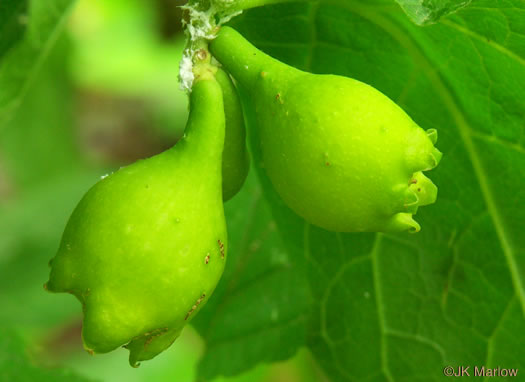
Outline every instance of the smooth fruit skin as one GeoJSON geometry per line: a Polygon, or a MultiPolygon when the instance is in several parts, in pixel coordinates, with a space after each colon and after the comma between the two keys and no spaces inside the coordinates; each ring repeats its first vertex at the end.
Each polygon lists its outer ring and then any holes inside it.
{"type": "Polygon", "coordinates": [[[191,320],[208,300],[222,274],[226,259],[227,237],[221,190],[221,157],[223,148],[225,127],[221,88],[215,80],[206,79],[196,83],[191,94],[191,110],[184,138],[172,148],[158,155],[123,168],[99,182],[88,191],[74,211],[66,227],[58,253],[51,263],[51,275],[46,287],[50,292],[66,292],[74,294],[83,304],[84,317],[82,333],[85,348],[90,352],[104,353],[124,345],[130,350],[130,363],[135,367],[139,361],[152,358],[169,346],[178,336],[184,325],[191,320]]]}
{"type": "Polygon", "coordinates": [[[436,167],[442,155],[433,145],[437,137],[435,130],[424,131],[400,108],[387,97],[371,86],[350,78],[332,75],[317,75],[304,72],[284,64],[259,51],[231,27],[223,27],[209,46],[215,56],[250,95],[256,114],[264,167],[276,190],[289,207],[310,223],[332,231],[345,232],[373,231],[380,232],[419,231],[420,227],[412,218],[418,207],[435,201],[438,189],[420,172],[436,167]]]}
{"type": "Polygon", "coordinates": [[[249,171],[250,165],[250,161],[246,146],[246,132],[242,108],[239,96],[235,87],[228,73],[219,68],[215,74],[215,78],[220,85],[223,91],[223,96],[226,128],[225,129],[225,139],[222,163],[223,191],[223,199],[225,202],[229,200],[239,192],[245,181],[249,171]]]}

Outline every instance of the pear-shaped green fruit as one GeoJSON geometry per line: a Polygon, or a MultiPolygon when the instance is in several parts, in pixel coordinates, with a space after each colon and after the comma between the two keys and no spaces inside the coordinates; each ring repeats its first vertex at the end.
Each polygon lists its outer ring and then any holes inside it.
{"type": "Polygon", "coordinates": [[[208,300],[222,274],[226,258],[227,236],[221,189],[221,157],[223,148],[225,123],[221,88],[214,79],[204,79],[195,83],[190,99],[191,109],[184,138],[172,148],[158,155],[126,167],[102,180],[89,190],[74,211],[66,227],[58,253],[51,263],[51,273],[47,288],[51,292],[66,292],[74,294],[83,305],[84,317],[82,333],[85,348],[90,352],[104,353],[124,345],[130,350],[130,363],[135,366],[139,361],[150,359],[168,347],[179,335],[185,324],[189,322],[208,300]]]}
{"type": "Polygon", "coordinates": [[[419,231],[420,227],[412,218],[418,207],[435,201],[437,189],[421,172],[436,167],[442,155],[434,146],[437,135],[435,129],[425,132],[399,107],[382,93],[370,86],[350,78],[332,75],[316,75],[298,70],[274,59],[257,49],[232,28],[223,27],[210,45],[210,50],[250,96],[256,115],[264,167],[276,190],[288,206],[310,223],[334,231],[348,232],[369,231],[419,231]]]}
{"type": "Polygon", "coordinates": [[[223,200],[227,201],[237,194],[243,186],[249,171],[250,165],[249,157],[246,146],[246,133],[243,113],[238,93],[228,73],[219,68],[215,74],[216,79],[219,83],[223,91],[223,95],[226,127],[225,130],[225,139],[222,163],[223,191],[223,200]]]}

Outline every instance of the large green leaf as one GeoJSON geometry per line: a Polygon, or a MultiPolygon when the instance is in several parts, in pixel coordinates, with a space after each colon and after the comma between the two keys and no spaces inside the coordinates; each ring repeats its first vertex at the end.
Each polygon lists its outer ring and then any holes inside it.
{"type": "MultiPolygon", "coordinates": [[[[307,343],[333,381],[425,381],[442,379],[444,366],[473,365],[492,367],[525,368],[525,339],[525,238],[523,234],[525,190],[525,98],[525,2],[521,0],[493,2],[480,0],[428,27],[418,27],[391,1],[345,1],[325,0],[318,3],[282,5],[249,11],[233,23],[243,34],[264,51],[294,66],[317,73],[332,73],[353,77],[375,86],[401,105],[423,129],[436,128],[440,135],[438,146],[445,156],[439,167],[430,174],[440,189],[437,204],[422,209],[417,217],[423,228],[417,235],[365,234],[335,234],[310,226],[286,209],[273,190],[262,168],[258,169],[263,190],[291,260],[300,263],[303,254],[308,263],[308,276],[314,303],[307,343]]],[[[228,311],[237,325],[258,315],[245,311],[241,301],[228,311]]],[[[230,371],[232,360],[226,363],[225,357],[206,367],[216,373],[230,371]]],[[[267,352],[278,352],[282,344],[272,336],[264,336],[267,352]]],[[[283,283],[279,289],[281,294],[292,294],[302,286],[283,283]]],[[[260,164],[255,130],[251,130],[255,163],[260,164]]]]}
{"type": "Polygon", "coordinates": [[[14,110],[18,106],[27,87],[55,41],[68,11],[75,0],[31,0],[26,14],[27,1],[9,1],[4,6],[4,0],[0,6],[0,30],[1,34],[0,41],[0,129],[11,116],[14,110]],[[22,40],[18,41],[25,28],[25,32],[22,40]],[[1,53],[11,46],[5,55],[1,53]]]}

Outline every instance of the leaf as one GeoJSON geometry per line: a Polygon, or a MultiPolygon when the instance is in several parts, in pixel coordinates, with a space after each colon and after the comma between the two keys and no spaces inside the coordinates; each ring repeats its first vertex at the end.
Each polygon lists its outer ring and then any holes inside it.
{"type": "Polygon", "coordinates": [[[69,371],[64,369],[46,369],[37,367],[31,363],[26,354],[26,350],[24,344],[23,339],[14,332],[0,327],[0,381],[32,382],[36,381],[43,382],[87,382],[87,379],[80,377],[69,371]]]}
{"type": "Polygon", "coordinates": [[[305,341],[307,309],[309,305],[308,286],[303,272],[301,259],[293,259],[284,249],[273,219],[253,174],[251,173],[242,191],[225,206],[229,232],[229,242],[228,257],[224,274],[216,290],[205,307],[193,321],[206,343],[206,351],[199,365],[198,373],[201,380],[208,380],[219,375],[231,376],[249,369],[261,362],[274,362],[290,358],[305,341]]]}
{"type": "MultiPolygon", "coordinates": [[[[0,57],[0,130],[11,116],[14,110],[19,104],[28,85],[43,61],[57,37],[66,15],[75,0],[31,0],[29,8],[26,30],[23,38],[4,55],[0,57]]],[[[0,47],[13,45],[19,37],[20,30],[6,25],[7,31],[0,29],[2,36],[0,42],[0,47]]],[[[6,5],[6,10],[11,10],[6,15],[8,23],[15,23],[19,18],[20,14],[15,14],[13,6],[6,5]]],[[[0,12],[4,9],[2,5],[0,12]]],[[[10,4],[14,1],[10,0],[10,4]]]]}
{"type": "MultiPolygon", "coordinates": [[[[439,188],[438,203],[421,209],[417,216],[423,230],[415,235],[369,234],[336,234],[308,225],[283,206],[260,167],[258,174],[278,228],[292,259],[303,252],[308,262],[308,277],[315,304],[310,319],[307,344],[333,381],[440,381],[444,366],[472,365],[524,369],[525,340],[521,334],[525,331],[525,238],[523,234],[525,191],[525,99],[521,96],[525,89],[525,1],[478,1],[475,7],[465,8],[433,25],[421,28],[413,24],[400,9],[395,10],[386,2],[324,0],[313,4],[294,4],[254,9],[233,22],[235,27],[261,49],[287,63],[315,73],[332,73],[356,78],[379,89],[403,107],[421,127],[438,129],[439,135],[438,148],[445,153],[442,162],[430,175],[439,188]]],[[[255,164],[260,163],[254,126],[250,129],[255,164]]],[[[280,345],[274,341],[274,352],[280,345]]]]}
{"type": "Polygon", "coordinates": [[[472,0],[396,0],[398,3],[412,20],[415,23],[419,25],[429,24],[437,22],[441,17],[454,12],[470,4],[472,0]]]}
{"type": "Polygon", "coordinates": [[[4,54],[4,53],[22,37],[25,29],[25,18],[27,10],[27,0],[6,0],[0,4],[0,59],[4,54]]]}

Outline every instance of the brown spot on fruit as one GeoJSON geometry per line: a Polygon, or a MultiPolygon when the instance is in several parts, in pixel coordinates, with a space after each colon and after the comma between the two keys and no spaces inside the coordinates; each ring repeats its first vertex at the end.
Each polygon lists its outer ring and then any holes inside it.
{"type": "Polygon", "coordinates": [[[205,258],[205,264],[208,264],[210,259],[210,254],[208,254],[205,258]]]}
{"type": "Polygon", "coordinates": [[[157,329],[151,332],[145,333],[145,336],[148,337],[144,343],[144,349],[148,348],[147,347],[153,340],[154,339],[162,335],[168,331],[168,328],[166,327],[164,328],[157,329]]]}
{"type": "Polygon", "coordinates": [[[205,294],[203,293],[201,296],[195,303],[185,317],[185,320],[187,320],[190,316],[197,308],[203,300],[205,298],[205,294]]]}
{"type": "Polygon", "coordinates": [[[221,259],[224,259],[225,256],[224,245],[219,238],[218,242],[221,255],[221,259]]]}
{"type": "Polygon", "coordinates": [[[202,61],[206,59],[208,55],[208,52],[206,50],[202,49],[200,49],[196,54],[197,58],[202,61]]]}
{"type": "Polygon", "coordinates": [[[144,343],[144,349],[148,348],[147,347],[152,341],[155,337],[156,336],[151,336],[149,337],[148,337],[144,343]]]}

